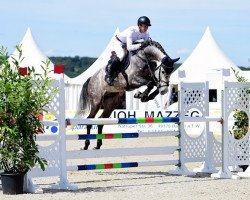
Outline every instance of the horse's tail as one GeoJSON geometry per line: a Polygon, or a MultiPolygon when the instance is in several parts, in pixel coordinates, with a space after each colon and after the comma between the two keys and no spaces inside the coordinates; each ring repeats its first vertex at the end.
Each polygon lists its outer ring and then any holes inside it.
{"type": "Polygon", "coordinates": [[[79,100],[77,111],[75,115],[75,118],[82,116],[84,116],[90,111],[91,107],[88,95],[88,86],[90,79],[89,77],[86,82],[84,84],[82,88],[79,100]]]}

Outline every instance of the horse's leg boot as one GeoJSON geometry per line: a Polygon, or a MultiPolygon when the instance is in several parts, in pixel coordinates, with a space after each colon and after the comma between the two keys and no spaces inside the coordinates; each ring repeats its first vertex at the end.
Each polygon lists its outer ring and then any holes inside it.
{"type": "Polygon", "coordinates": [[[140,99],[142,94],[139,90],[138,92],[134,94],[134,98],[139,98],[140,99]]]}

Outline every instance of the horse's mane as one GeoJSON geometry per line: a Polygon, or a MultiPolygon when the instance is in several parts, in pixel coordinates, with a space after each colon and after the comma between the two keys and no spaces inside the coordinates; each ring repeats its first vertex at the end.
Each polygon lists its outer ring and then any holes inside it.
{"type": "Polygon", "coordinates": [[[162,53],[164,53],[165,56],[166,54],[166,53],[162,46],[161,45],[161,44],[155,41],[151,40],[148,40],[142,43],[140,48],[143,49],[147,47],[148,46],[154,46],[158,48],[162,53]]]}

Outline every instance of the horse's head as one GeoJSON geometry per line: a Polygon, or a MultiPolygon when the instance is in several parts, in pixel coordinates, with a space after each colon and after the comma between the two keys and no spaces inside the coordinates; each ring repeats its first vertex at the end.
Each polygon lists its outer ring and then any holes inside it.
{"type": "MultiPolygon", "coordinates": [[[[159,90],[160,94],[165,94],[168,92],[169,80],[170,76],[174,69],[174,63],[178,61],[181,58],[172,59],[169,57],[163,48],[158,42],[152,41],[148,41],[144,43],[141,46],[144,51],[147,58],[150,62],[154,62],[156,63],[155,67],[151,67],[152,70],[154,74],[154,79],[155,83],[159,90]]],[[[155,65],[150,65],[153,66],[155,65]]]]}
{"type": "MultiPolygon", "coordinates": [[[[168,92],[168,89],[170,76],[174,69],[174,63],[178,61],[180,58],[171,59],[167,54],[163,58],[162,60],[159,68],[163,71],[162,72],[158,74],[163,74],[162,77],[164,76],[165,78],[164,83],[165,81],[165,85],[160,85],[161,88],[159,90],[162,95],[168,92]],[[167,85],[167,87],[163,87],[165,86],[167,85]]],[[[161,83],[164,81],[159,82],[161,83]]]]}

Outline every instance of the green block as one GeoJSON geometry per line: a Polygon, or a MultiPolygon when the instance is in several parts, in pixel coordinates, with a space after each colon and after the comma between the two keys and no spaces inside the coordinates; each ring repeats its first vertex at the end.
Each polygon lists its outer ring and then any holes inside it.
{"type": "Polygon", "coordinates": [[[122,138],[122,134],[116,133],[114,134],[114,138],[118,139],[116,138],[122,138]]]}
{"type": "Polygon", "coordinates": [[[97,134],[96,137],[96,139],[104,139],[105,137],[105,135],[101,134],[97,134]]]}
{"type": "Polygon", "coordinates": [[[114,163],[113,166],[113,168],[122,168],[122,167],[121,163],[114,163]]]}
{"type": "Polygon", "coordinates": [[[145,118],[136,118],[136,122],[139,123],[145,123],[146,122],[145,118]]]}
{"type": "Polygon", "coordinates": [[[97,164],[96,167],[96,169],[105,169],[105,168],[104,164],[97,164]]]}
{"type": "Polygon", "coordinates": [[[162,123],[163,121],[162,117],[156,117],[155,119],[154,117],[154,122],[157,123],[162,123]]]}

